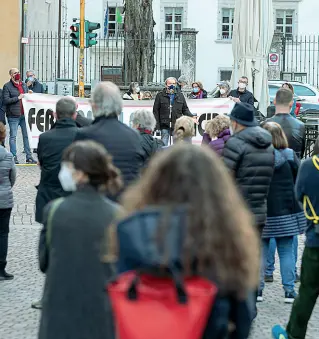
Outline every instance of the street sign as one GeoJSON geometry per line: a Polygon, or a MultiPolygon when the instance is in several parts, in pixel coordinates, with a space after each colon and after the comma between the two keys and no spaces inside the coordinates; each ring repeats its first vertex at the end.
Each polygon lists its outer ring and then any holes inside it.
{"type": "Polygon", "coordinates": [[[28,44],[29,42],[29,38],[25,37],[22,37],[21,39],[21,43],[24,44],[28,44]]]}
{"type": "Polygon", "coordinates": [[[270,55],[269,53],[269,65],[272,66],[278,66],[279,64],[279,54],[275,53],[271,53],[270,55]]]}

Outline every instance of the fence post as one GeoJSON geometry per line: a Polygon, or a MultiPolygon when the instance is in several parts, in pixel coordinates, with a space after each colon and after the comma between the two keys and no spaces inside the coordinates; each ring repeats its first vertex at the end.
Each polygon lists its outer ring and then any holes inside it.
{"type": "Polygon", "coordinates": [[[268,70],[268,79],[271,80],[280,80],[281,78],[281,66],[284,67],[285,59],[283,44],[284,44],[283,35],[280,31],[276,30],[274,34],[270,50],[270,53],[274,53],[279,54],[279,61],[278,65],[269,65],[268,70]]]}
{"type": "Polygon", "coordinates": [[[182,49],[182,57],[181,74],[187,78],[189,84],[195,80],[196,74],[196,36],[198,32],[193,28],[186,28],[181,31],[182,49]]]}

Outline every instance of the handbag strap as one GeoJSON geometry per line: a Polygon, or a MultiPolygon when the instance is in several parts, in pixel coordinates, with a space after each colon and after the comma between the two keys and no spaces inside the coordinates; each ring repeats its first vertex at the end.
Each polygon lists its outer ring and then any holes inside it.
{"type": "Polygon", "coordinates": [[[47,222],[47,231],[46,240],[47,248],[51,247],[50,246],[52,234],[52,222],[54,214],[57,209],[61,204],[64,200],[64,198],[60,198],[53,201],[51,207],[49,211],[47,222]]]}
{"type": "MultiPolygon", "coordinates": [[[[309,197],[310,196],[304,196],[303,200],[303,204],[304,212],[306,218],[311,221],[315,224],[319,224],[319,219],[318,215],[317,215],[309,197]],[[312,215],[309,215],[307,210],[308,208],[308,206],[312,215]]],[[[319,171],[319,160],[318,156],[313,156],[312,161],[316,169],[319,171]]]]}

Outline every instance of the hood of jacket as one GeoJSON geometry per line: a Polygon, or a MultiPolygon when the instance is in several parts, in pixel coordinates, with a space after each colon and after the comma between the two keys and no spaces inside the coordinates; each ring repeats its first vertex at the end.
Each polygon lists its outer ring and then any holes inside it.
{"type": "Polygon", "coordinates": [[[186,227],[185,227],[187,215],[186,212],[186,206],[173,207],[163,206],[158,207],[148,207],[132,215],[118,224],[117,230],[117,234],[120,248],[128,252],[122,255],[130,260],[122,261],[120,256],[119,261],[120,271],[136,269],[137,267],[144,268],[155,268],[162,264],[164,259],[168,265],[180,265],[183,248],[183,243],[186,227]]]}
{"type": "Polygon", "coordinates": [[[285,162],[294,160],[294,154],[292,149],[287,148],[281,150],[275,149],[274,153],[275,159],[275,168],[280,168],[285,162]]]}
{"type": "Polygon", "coordinates": [[[0,161],[3,161],[7,155],[8,153],[8,151],[4,147],[0,145],[0,161]]]}
{"type": "Polygon", "coordinates": [[[270,133],[264,129],[258,126],[254,126],[256,127],[248,127],[241,131],[235,134],[236,137],[242,140],[251,144],[257,148],[264,149],[268,148],[272,143],[272,137],[270,133]]]}

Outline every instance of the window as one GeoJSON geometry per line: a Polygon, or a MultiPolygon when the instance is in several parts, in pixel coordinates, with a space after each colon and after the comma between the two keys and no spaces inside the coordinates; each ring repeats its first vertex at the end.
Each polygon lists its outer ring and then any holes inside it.
{"type": "Polygon", "coordinates": [[[232,39],[233,32],[234,18],[234,8],[223,8],[222,11],[222,27],[221,38],[224,39],[232,39]]]}
{"type": "Polygon", "coordinates": [[[170,77],[173,77],[177,79],[181,76],[181,70],[177,69],[164,69],[164,80],[165,80],[170,77]]]}
{"type": "Polygon", "coordinates": [[[108,33],[109,37],[115,36],[119,36],[123,34],[124,30],[124,19],[122,15],[122,22],[123,23],[118,23],[117,20],[117,15],[116,10],[117,10],[122,14],[123,12],[123,7],[109,7],[108,10],[108,33]]]}
{"type": "Polygon", "coordinates": [[[121,67],[113,66],[101,66],[101,81],[109,81],[113,82],[118,85],[121,85],[122,83],[122,69],[121,67]]]}
{"type": "Polygon", "coordinates": [[[294,33],[294,10],[277,10],[276,13],[276,29],[283,33],[286,37],[291,37],[294,33]]]}
{"type": "Polygon", "coordinates": [[[179,7],[175,8],[171,7],[167,8],[165,8],[165,37],[175,37],[179,36],[182,29],[182,18],[183,8],[179,7]]]}
{"type": "Polygon", "coordinates": [[[295,84],[293,85],[295,93],[298,96],[316,96],[316,95],[310,88],[300,85],[295,85],[295,84]]]}
{"type": "Polygon", "coordinates": [[[230,81],[231,79],[232,74],[232,70],[220,70],[220,79],[218,80],[223,81],[230,81]]]}

